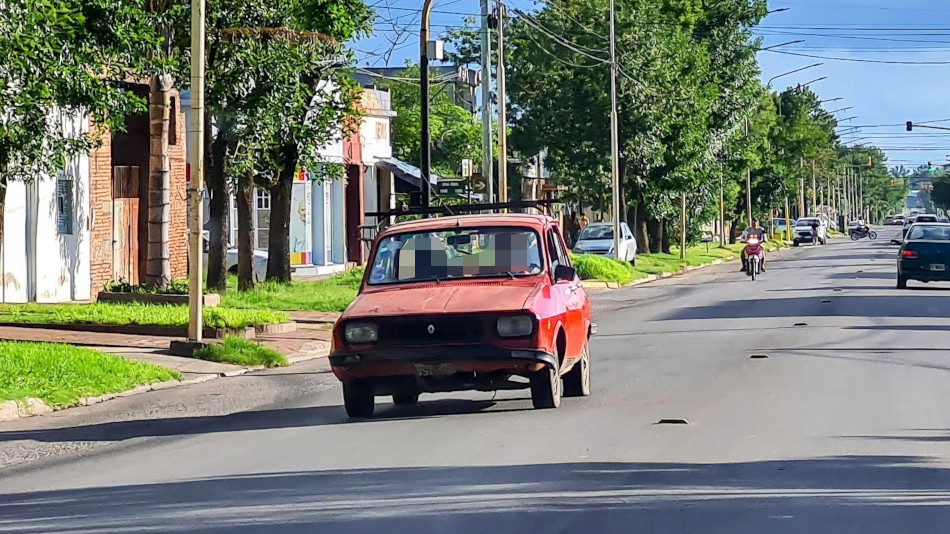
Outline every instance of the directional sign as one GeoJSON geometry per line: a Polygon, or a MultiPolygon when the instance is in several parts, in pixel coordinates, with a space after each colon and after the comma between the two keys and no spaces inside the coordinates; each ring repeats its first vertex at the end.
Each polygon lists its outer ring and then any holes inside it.
{"type": "Polygon", "coordinates": [[[475,193],[482,194],[487,194],[488,190],[488,182],[485,176],[475,176],[473,179],[473,189],[475,193]]]}
{"type": "Polygon", "coordinates": [[[467,181],[446,180],[438,182],[435,187],[436,191],[440,196],[463,197],[467,190],[467,181]]]}

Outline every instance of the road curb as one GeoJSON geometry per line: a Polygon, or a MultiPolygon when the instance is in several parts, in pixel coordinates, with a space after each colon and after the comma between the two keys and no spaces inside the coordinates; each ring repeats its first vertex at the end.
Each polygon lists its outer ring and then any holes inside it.
{"type": "MultiPolygon", "coordinates": [[[[123,392],[105,394],[98,396],[80,398],[75,405],[57,408],[45,404],[42,400],[34,398],[28,398],[25,402],[11,401],[0,402],[0,423],[14,420],[43,415],[76,407],[85,406],[90,406],[119,398],[125,398],[139,395],[152,391],[162,391],[180,387],[199,384],[214,380],[239,376],[253,372],[265,370],[266,366],[256,365],[219,373],[209,373],[183,380],[169,380],[146,385],[141,385],[123,392]]],[[[329,343],[319,342],[314,351],[287,358],[289,366],[308,361],[327,357],[329,353],[329,343]]]]}

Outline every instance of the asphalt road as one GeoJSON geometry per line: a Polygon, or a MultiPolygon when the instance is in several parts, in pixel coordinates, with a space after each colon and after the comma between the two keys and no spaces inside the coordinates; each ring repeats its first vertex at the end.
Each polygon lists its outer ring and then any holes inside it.
{"type": "MultiPolygon", "coordinates": [[[[403,409],[384,404],[373,421],[347,422],[333,377],[308,368],[244,377],[232,383],[262,398],[245,411],[198,415],[189,408],[153,413],[141,406],[124,421],[107,420],[96,412],[0,426],[0,444],[102,444],[60,453],[0,471],[0,532],[123,532],[532,533],[536,532],[645,533],[946,533],[950,525],[950,294],[931,285],[905,291],[895,290],[895,250],[884,231],[877,242],[836,241],[824,247],[799,249],[770,257],[767,273],[752,283],[732,263],[638,288],[595,294],[595,314],[601,333],[592,344],[593,396],[565,400],[559,410],[533,411],[525,392],[424,397],[420,406],[403,409]],[[663,418],[683,418],[690,424],[656,425],[663,418]],[[261,394],[279,384],[281,395],[261,394]]],[[[188,404],[216,401],[206,389],[226,387],[219,381],[174,394],[193,396],[188,404]]]]}

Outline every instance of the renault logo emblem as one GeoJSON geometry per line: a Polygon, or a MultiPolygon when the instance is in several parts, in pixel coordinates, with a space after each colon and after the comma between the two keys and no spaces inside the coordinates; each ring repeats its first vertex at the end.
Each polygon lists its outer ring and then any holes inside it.
{"type": "Polygon", "coordinates": [[[435,326],[431,324],[427,326],[427,332],[431,335],[433,335],[435,332],[435,326]]]}

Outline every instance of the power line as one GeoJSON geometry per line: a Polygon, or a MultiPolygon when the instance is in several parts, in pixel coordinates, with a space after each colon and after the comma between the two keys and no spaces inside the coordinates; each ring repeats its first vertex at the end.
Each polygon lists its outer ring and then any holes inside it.
{"type": "Polygon", "coordinates": [[[787,55],[817,59],[862,63],[884,64],[907,65],[927,66],[950,65],[950,61],[902,61],[880,60],[853,58],[846,58],[797,53],[774,49],[762,50],[762,51],[787,55]]]}

